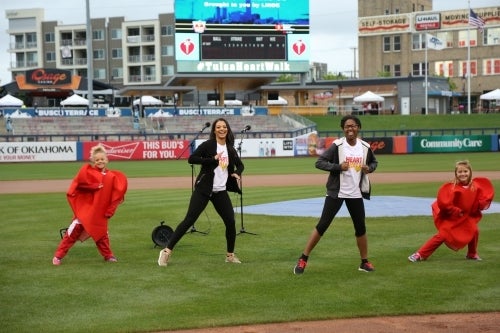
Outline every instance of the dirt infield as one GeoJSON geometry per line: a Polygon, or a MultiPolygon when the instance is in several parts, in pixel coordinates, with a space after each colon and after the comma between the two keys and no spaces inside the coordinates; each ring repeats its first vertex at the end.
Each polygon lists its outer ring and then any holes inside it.
{"type": "MultiPolygon", "coordinates": [[[[490,313],[477,313],[384,317],[361,318],[318,321],[298,322],[197,329],[174,331],[178,333],[320,333],[326,332],[345,333],[394,333],[399,332],[452,333],[483,333],[498,332],[500,325],[500,311],[490,313]]],[[[324,174],[305,175],[279,175],[243,176],[243,183],[244,187],[269,186],[283,186],[324,185],[328,176],[324,174]]],[[[0,181],[0,194],[19,193],[39,193],[66,192],[71,180],[37,180],[35,181],[0,181]]],[[[445,182],[451,180],[452,176],[450,172],[427,172],[425,173],[376,173],[369,175],[372,183],[402,183],[445,182]]],[[[191,188],[191,177],[162,177],[158,178],[129,178],[129,189],[133,190],[142,189],[158,189],[191,188]]],[[[475,172],[474,176],[488,177],[492,180],[500,180],[500,172],[475,172]]]]}
{"type": "MultiPolygon", "coordinates": [[[[252,175],[244,176],[242,180],[245,187],[267,186],[290,186],[325,185],[327,178],[327,174],[296,174],[294,175],[252,175]]],[[[70,184],[70,180],[36,180],[32,181],[0,181],[0,194],[13,193],[40,193],[65,192],[70,184]]],[[[434,182],[445,182],[452,179],[452,174],[449,172],[423,172],[419,173],[374,173],[369,176],[373,184],[380,183],[411,183],[434,182]]],[[[142,189],[158,189],[191,188],[191,177],[160,177],[156,178],[129,178],[129,189],[133,190],[142,189]]],[[[500,172],[490,171],[486,172],[475,172],[474,176],[488,177],[492,180],[496,180],[500,179],[500,172]]]]}

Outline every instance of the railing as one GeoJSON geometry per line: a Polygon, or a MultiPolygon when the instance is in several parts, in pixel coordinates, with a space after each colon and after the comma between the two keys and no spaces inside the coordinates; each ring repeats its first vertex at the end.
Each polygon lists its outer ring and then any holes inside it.
{"type": "MultiPolygon", "coordinates": [[[[91,134],[71,134],[29,135],[0,135],[0,142],[36,142],[67,141],[137,141],[160,140],[170,140],[177,139],[190,140],[198,134],[198,132],[182,132],[157,133],[132,132],[128,133],[117,133],[105,134],[101,133],[91,134]]],[[[471,129],[413,129],[391,130],[377,130],[371,131],[363,130],[360,134],[361,137],[370,138],[374,137],[413,136],[432,136],[455,135],[485,135],[500,134],[500,128],[495,128],[471,129]]],[[[250,131],[242,135],[247,138],[292,138],[312,132],[315,127],[306,127],[300,129],[289,131],[258,132],[250,131]]],[[[340,137],[345,134],[339,129],[338,131],[318,131],[319,137],[340,137]]],[[[203,134],[200,138],[208,138],[208,134],[203,134]]]]}

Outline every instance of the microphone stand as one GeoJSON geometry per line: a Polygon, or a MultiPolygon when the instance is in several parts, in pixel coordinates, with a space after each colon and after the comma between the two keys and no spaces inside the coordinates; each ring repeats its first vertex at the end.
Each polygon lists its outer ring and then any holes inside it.
{"type": "MultiPolygon", "coordinates": [[[[185,148],[177,159],[178,161],[182,155],[183,156],[186,151],[190,146],[192,151],[194,148],[194,143],[203,132],[205,129],[209,127],[210,126],[206,126],[201,129],[185,148]]],[[[194,190],[195,176],[194,165],[190,163],[191,169],[191,179],[192,187],[191,185],[192,192],[193,194],[194,190]]],[[[189,233],[200,233],[204,235],[208,235],[208,232],[198,231],[195,226],[195,224],[193,224],[188,232],[189,233]]]]}
{"type": "MultiPolygon", "coordinates": [[[[245,234],[258,235],[255,233],[249,232],[245,229],[243,220],[243,189],[242,178],[240,175],[240,213],[241,227],[240,231],[237,235],[241,234],[245,234]]],[[[243,136],[245,132],[246,134],[247,128],[241,131],[241,133],[240,140],[238,144],[237,150],[239,154],[240,160],[242,159],[242,148],[243,136]]]]}

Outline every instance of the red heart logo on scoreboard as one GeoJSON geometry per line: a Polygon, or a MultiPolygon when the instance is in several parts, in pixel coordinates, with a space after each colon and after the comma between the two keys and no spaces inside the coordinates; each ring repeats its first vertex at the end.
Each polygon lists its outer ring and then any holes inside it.
{"type": "Polygon", "coordinates": [[[292,46],[293,51],[298,55],[300,55],[305,52],[306,46],[306,44],[301,41],[303,40],[297,40],[292,46]]]}
{"type": "Polygon", "coordinates": [[[194,50],[194,44],[190,39],[186,39],[185,41],[180,44],[180,48],[183,53],[187,55],[191,54],[194,50]]]}

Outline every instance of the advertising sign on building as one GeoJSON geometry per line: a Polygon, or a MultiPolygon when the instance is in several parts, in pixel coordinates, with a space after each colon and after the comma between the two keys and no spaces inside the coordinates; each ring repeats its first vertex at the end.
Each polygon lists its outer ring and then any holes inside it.
{"type": "Polygon", "coordinates": [[[415,16],[415,30],[419,31],[424,30],[433,30],[440,29],[441,27],[440,13],[435,13],[433,14],[419,14],[415,16]]]}

